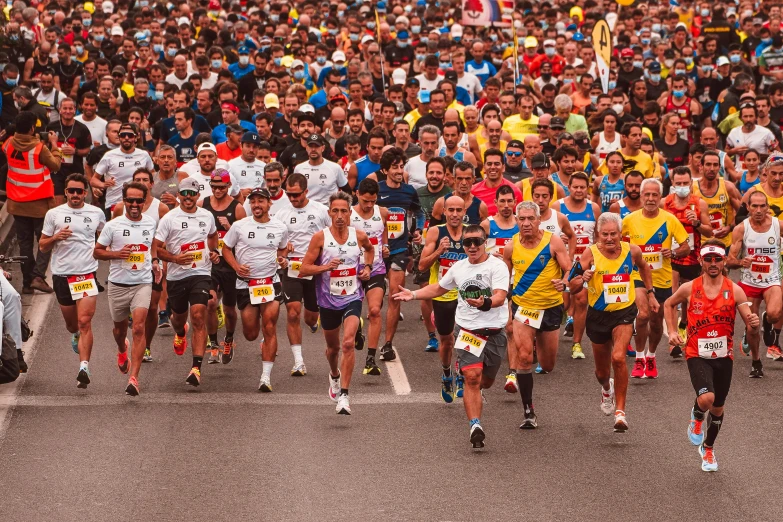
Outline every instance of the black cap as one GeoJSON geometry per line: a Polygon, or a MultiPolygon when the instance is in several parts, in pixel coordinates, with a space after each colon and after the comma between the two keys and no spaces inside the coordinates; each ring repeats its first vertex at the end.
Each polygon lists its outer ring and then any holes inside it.
{"type": "Polygon", "coordinates": [[[449,81],[456,82],[458,81],[457,73],[456,72],[452,70],[448,70],[445,74],[444,78],[449,81]]]}
{"type": "Polygon", "coordinates": [[[524,149],[523,143],[519,140],[514,139],[510,141],[509,141],[507,145],[507,148],[512,147],[523,149],[524,149]]]}
{"type": "Polygon", "coordinates": [[[575,140],[575,144],[579,149],[584,150],[588,150],[591,148],[591,144],[589,139],[586,137],[582,137],[584,138],[577,139],[575,140]]]}
{"type": "Polygon", "coordinates": [[[552,117],[550,121],[550,129],[554,129],[558,128],[561,129],[565,129],[565,122],[562,118],[555,116],[557,117],[552,117]]]}
{"type": "Polygon", "coordinates": [[[540,168],[548,168],[550,165],[547,155],[542,152],[535,154],[531,161],[531,168],[537,169],[540,168]]]}
{"type": "Polygon", "coordinates": [[[409,87],[410,86],[420,86],[420,81],[416,78],[410,78],[406,80],[405,86],[409,87]]]}
{"type": "Polygon", "coordinates": [[[318,134],[316,133],[312,133],[307,139],[307,143],[310,144],[316,144],[320,146],[324,146],[324,141],[322,137],[318,134]]]}
{"type": "Polygon", "coordinates": [[[243,135],[241,139],[241,143],[247,143],[260,144],[261,140],[259,135],[258,134],[251,131],[252,132],[247,132],[243,135]]]}
{"type": "Polygon", "coordinates": [[[267,188],[261,187],[255,187],[253,188],[252,188],[248,197],[255,195],[261,196],[271,200],[271,195],[267,188]]]}

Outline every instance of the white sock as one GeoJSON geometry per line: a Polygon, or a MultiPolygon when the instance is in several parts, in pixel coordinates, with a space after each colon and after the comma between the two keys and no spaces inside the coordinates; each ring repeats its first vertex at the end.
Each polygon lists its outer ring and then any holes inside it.
{"type": "Polygon", "coordinates": [[[647,357],[648,358],[655,358],[655,353],[653,352],[648,352],[647,357]]]}
{"type": "Polygon", "coordinates": [[[262,370],[262,378],[267,377],[265,378],[269,378],[271,377],[271,373],[274,363],[275,362],[263,361],[262,364],[263,369],[262,370]]]}
{"type": "Polygon", "coordinates": [[[81,361],[80,366],[80,370],[82,370],[83,369],[88,371],[88,361],[81,361]]]}
{"type": "Polygon", "coordinates": [[[645,358],[645,354],[644,351],[636,351],[636,359],[643,359],[645,358]]]}
{"type": "Polygon", "coordinates": [[[302,346],[298,344],[296,345],[291,345],[291,349],[295,360],[295,363],[298,364],[303,363],[302,350],[302,346]]]}

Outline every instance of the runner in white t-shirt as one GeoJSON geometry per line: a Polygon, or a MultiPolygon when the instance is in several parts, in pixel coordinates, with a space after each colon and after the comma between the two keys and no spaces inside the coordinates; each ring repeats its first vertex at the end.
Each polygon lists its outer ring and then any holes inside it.
{"type": "Polygon", "coordinates": [[[404,167],[404,172],[407,176],[407,183],[411,185],[418,190],[418,189],[427,185],[426,172],[426,161],[422,158],[422,154],[411,158],[407,161],[404,167]]]}
{"type": "Polygon", "coordinates": [[[252,188],[260,187],[264,187],[264,171],[265,163],[257,159],[258,147],[261,141],[260,135],[252,132],[246,132],[241,139],[241,155],[233,159],[228,162],[229,166],[228,170],[236,181],[243,198],[248,196],[252,188]]]}
{"type": "Polygon", "coordinates": [[[97,115],[97,95],[93,93],[86,94],[82,97],[81,106],[81,114],[77,115],[74,119],[84,124],[90,130],[93,146],[101,146],[105,141],[107,121],[97,115]]]}
{"type": "Polygon", "coordinates": [[[347,178],[342,168],[338,164],[322,158],[325,147],[325,140],[318,134],[312,134],[307,139],[307,152],[309,156],[309,161],[297,165],[294,169],[294,173],[302,174],[307,178],[308,198],[327,206],[330,196],[337,191],[348,186],[347,178]]]}
{"type": "Polygon", "coordinates": [[[237,304],[241,314],[243,333],[246,339],[250,341],[257,339],[263,327],[262,358],[262,374],[258,390],[271,393],[271,374],[278,347],[276,332],[279,313],[279,305],[283,298],[277,266],[287,267],[288,228],[277,219],[270,219],[268,212],[271,205],[271,195],[266,188],[257,187],[252,189],[247,199],[250,203],[252,214],[234,223],[224,238],[223,260],[236,272],[237,304]]]}
{"type": "MultiPolygon", "coordinates": [[[[198,181],[199,183],[200,196],[199,201],[205,198],[212,196],[212,191],[210,185],[210,180],[211,176],[214,172],[227,171],[227,169],[223,169],[216,166],[217,161],[217,151],[215,146],[211,143],[204,143],[198,146],[196,159],[199,164],[199,170],[194,173],[190,173],[189,177],[198,181]]],[[[229,195],[236,198],[241,193],[236,179],[229,173],[231,180],[231,186],[229,191],[229,195]]]]}
{"type": "MultiPolygon", "coordinates": [[[[289,200],[283,189],[282,184],[284,176],[284,166],[278,162],[274,161],[267,164],[264,169],[264,183],[262,186],[269,191],[271,198],[271,206],[268,212],[269,217],[275,217],[280,210],[291,205],[289,200]]],[[[249,217],[252,213],[249,200],[245,199],[243,207],[249,217]]]]}
{"type": "Polygon", "coordinates": [[[123,198],[124,214],[109,221],[103,229],[94,250],[94,257],[99,260],[110,260],[108,283],[109,310],[114,324],[113,333],[119,353],[124,355],[123,360],[127,361],[128,342],[127,337],[129,314],[133,321],[130,377],[125,391],[127,395],[138,396],[140,389],[138,379],[146,344],[145,326],[152,297],[152,282],[160,282],[162,275],[162,264],[157,257],[157,248],[153,242],[157,221],[143,212],[149,190],[147,186],[135,181],[123,187],[123,198]]]}
{"type": "MultiPolygon", "coordinates": [[[[73,351],[79,355],[80,367],[77,379],[77,387],[85,389],[90,382],[89,362],[93,343],[91,322],[96,306],[98,293],[103,289],[99,287],[96,277],[98,262],[93,257],[96,235],[100,233],[105,223],[104,211],[84,202],[89,184],[87,178],[79,174],[73,174],[67,177],[65,187],[66,203],[48,211],[45,217],[39,244],[41,252],[52,252],[50,264],[53,276],[53,287],[68,331],[72,334],[71,343],[73,351]]],[[[121,370],[127,372],[127,355],[120,354],[117,359],[121,370]]]]}
{"type": "Polygon", "coordinates": [[[207,340],[206,323],[206,311],[212,285],[211,271],[212,263],[220,260],[217,251],[218,237],[214,218],[210,212],[198,206],[200,183],[197,179],[187,178],[180,182],[178,190],[180,205],[165,215],[159,223],[155,236],[155,243],[159,257],[169,263],[166,277],[172,327],[175,331],[174,350],[177,355],[183,355],[187,347],[188,315],[193,329],[192,339],[193,365],[185,382],[192,386],[199,386],[201,379],[201,368],[207,340]]]}

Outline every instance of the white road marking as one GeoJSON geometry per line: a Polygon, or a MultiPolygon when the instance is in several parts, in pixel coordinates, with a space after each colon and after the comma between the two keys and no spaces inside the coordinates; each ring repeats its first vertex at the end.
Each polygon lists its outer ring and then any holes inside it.
{"type": "Polygon", "coordinates": [[[411,387],[401,360],[399,350],[395,349],[397,356],[395,361],[384,363],[384,367],[388,375],[396,395],[401,396],[405,396],[411,394],[411,387]]]}

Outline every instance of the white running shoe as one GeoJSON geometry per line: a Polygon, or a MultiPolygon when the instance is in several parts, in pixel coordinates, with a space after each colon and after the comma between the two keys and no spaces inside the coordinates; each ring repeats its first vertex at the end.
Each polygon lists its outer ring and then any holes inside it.
{"type": "Polygon", "coordinates": [[[621,410],[615,410],[615,417],[614,432],[618,433],[622,433],[626,432],[629,428],[628,423],[626,419],[625,412],[621,410]]]}
{"type": "Polygon", "coordinates": [[[614,380],[610,378],[610,386],[608,394],[601,388],[602,401],[601,404],[601,410],[605,416],[609,416],[614,412],[615,408],[615,399],[614,380]]]}
{"type": "Polygon", "coordinates": [[[338,396],[340,392],[340,379],[339,375],[336,379],[329,375],[329,396],[331,400],[336,402],[338,400],[338,396]]]}
{"type": "Polygon", "coordinates": [[[294,376],[305,376],[307,373],[306,367],[303,361],[299,363],[295,363],[291,371],[291,375],[294,376]]]}
{"type": "Polygon", "coordinates": [[[260,380],[259,389],[259,391],[266,393],[272,392],[272,389],[270,377],[266,376],[262,376],[260,380]]]}
{"type": "Polygon", "coordinates": [[[351,412],[348,395],[346,394],[341,394],[337,400],[336,413],[343,415],[351,415],[351,412]]]}

